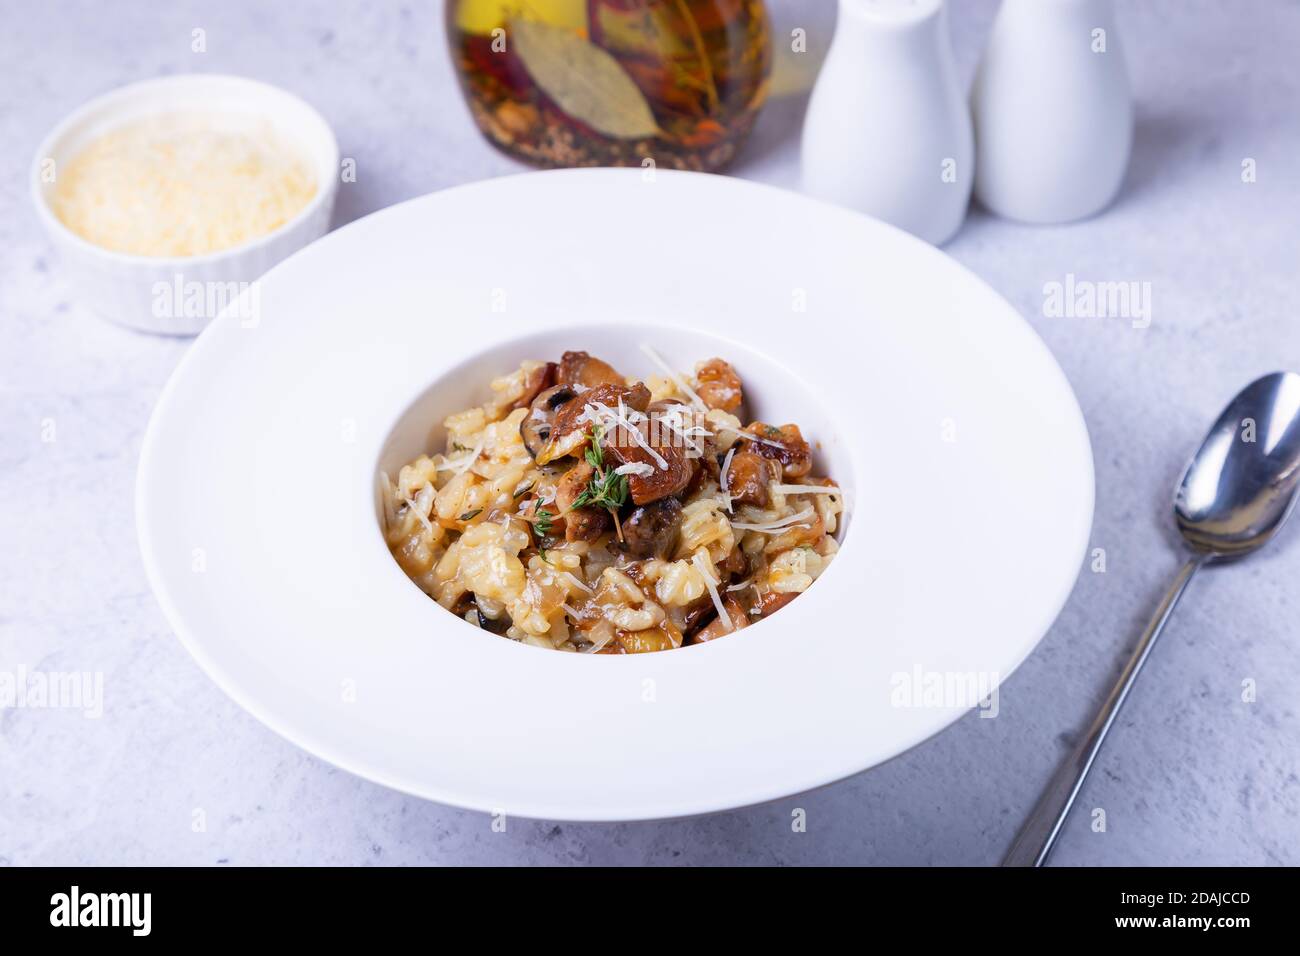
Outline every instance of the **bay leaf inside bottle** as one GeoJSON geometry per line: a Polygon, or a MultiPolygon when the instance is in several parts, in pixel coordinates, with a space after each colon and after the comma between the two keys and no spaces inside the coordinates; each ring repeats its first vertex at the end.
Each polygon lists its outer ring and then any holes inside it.
{"type": "Polygon", "coordinates": [[[507,25],[508,45],[535,83],[564,113],[606,136],[624,139],[639,139],[659,135],[659,127],[644,95],[618,61],[607,52],[571,30],[528,19],[512,19],[507,25]]]}

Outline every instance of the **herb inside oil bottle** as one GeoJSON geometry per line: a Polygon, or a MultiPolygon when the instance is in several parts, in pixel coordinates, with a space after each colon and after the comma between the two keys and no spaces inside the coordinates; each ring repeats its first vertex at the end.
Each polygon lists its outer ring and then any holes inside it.
{"type": "Polygon", "coordinates": [[[457,72],[476,122],[491,141],[512,155],[541,166],[650,165],[701,170],[717,170],[730,161],[745,138],[766,95],[771,61],[770,28],[763,0],[450,0],[447,6],[448,31],[457,72]]]}

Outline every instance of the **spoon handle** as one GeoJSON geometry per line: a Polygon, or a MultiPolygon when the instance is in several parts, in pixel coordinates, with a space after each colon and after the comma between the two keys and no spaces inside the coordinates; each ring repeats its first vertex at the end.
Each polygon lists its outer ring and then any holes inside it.
{"type": "Polygon", "coordinates": [[[1060,830],[1106,736],[1156,641],[1191,579],[1206,560],[1206,555],[1196,555],[1183,565],[1136,645],[1118,680],[1085,735],[1057,771],[1023,827],[1003,862],[1002,866],[1042,866],[1050,853],[1060,830]]]}

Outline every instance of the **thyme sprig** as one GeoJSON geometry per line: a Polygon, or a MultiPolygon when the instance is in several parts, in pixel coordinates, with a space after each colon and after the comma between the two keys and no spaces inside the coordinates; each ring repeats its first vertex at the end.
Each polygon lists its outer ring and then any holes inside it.
{"type": "Polygon", "coordinates": [[[572,508],[591,506],[606,509],[612,518],[619,541],[623,541],[623,535],[617,511],[628,499],[628,484],[626,476],[617,473],[615,469],[606,465],[601,444],[605,432],[604,425],[594,424],[589,437],[589,444],[583,456],[596,472],[586,486],[574,500],[572,508]]]}

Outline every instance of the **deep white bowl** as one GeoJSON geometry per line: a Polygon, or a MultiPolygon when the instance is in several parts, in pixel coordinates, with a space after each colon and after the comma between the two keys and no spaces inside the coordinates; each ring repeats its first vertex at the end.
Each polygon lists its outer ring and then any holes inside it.
{"type": "Polygon", "coordinates": [[[1067,380],[1031,327],[987,285],[931,246],[883,223],[790,193],[720,176],[604,169],[524,174],[448,190],[392,207],[334,232],[262,278],[263,320],[254,328],[222,316],[190,348],[160,399],[144,440],[135,501],[145,569],[170,623],[203,668],[240,704],[284,736],[333,763],[386,785],[452,804],[537,818],[607,820],[676,816],[734,807],[806,790],[874,765],[928,738],[978,702],[945,689],[944,678],[976,675],[990,692],[1037,644],[1067,598],[1085,555],[1093,505],[1093,462],[1084,421],[1067,380]],[[713,642],[660,653],[609,657],[538,650],[476,629],[434,604],[398,568],[380,537],[375,475],[432,446],[445,413],[483,400],[487,380],[525,356],[552,358],[565,348],[587,348],[632,375],[655,371],[636,346],[645,339],[677,369],[714,354],[735,360],[755,414],[801,424],[851,508],[839,554],[807,593],[757,625],[713,642]]]}
{"type": "MultiPolygon", "coordinates": [[[[233,288],[228,283],[250,284],[279,261],[328,232],[339,176],[339,150],[333,133],[320,114],[298,97],[276,87],[242,77],[190,73],[127,85],[89,101],[58,124],[39,145],[32,164],[31,191],[38,215],[55,245],[80,300],[96,313],[119,324],[144,331],[171,334],[197,334],[215,314],[190,315],[162,292],[159,284],[212,290],[211,301],[233,288]],[[51,159],[55,173],[95,139],[129,121],[175,111],[211,111],[265,122],[304,155],[317,179],[317,193],[294,218],[269,234],[223,251],[189,257],[150,257],[115,252],[93,244],[69,230],[52,211],[51,202],[56,183],[44,174],[51,159]]],[[[257,320],[250,306],[246,321],[257,320]]]]}

